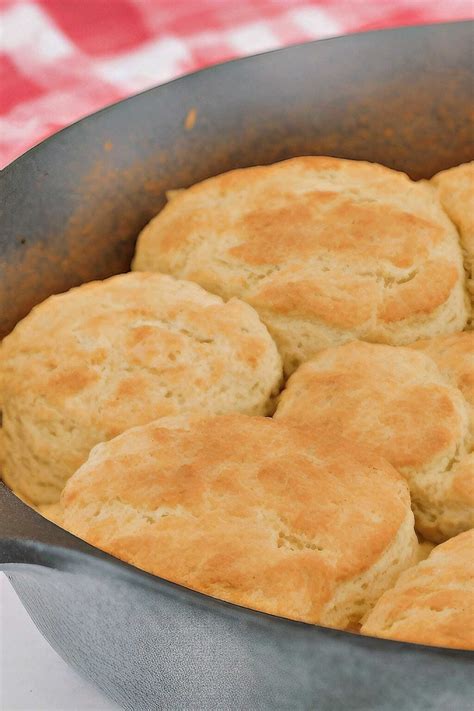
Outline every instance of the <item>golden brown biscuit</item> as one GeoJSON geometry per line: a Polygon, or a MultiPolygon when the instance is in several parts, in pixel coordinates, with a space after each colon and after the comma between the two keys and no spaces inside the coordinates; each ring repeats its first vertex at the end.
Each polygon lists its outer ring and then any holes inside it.
{"type": "MultiPolygon", "coordinates": [[[[0,476],[4,465],[4,459],[5,455],[4,450],[4,443],[3,430],[0,422],[0,476]]],[[[1,411],[1,405],[0,407],[0,413],[1,411]]]]}
{"type": "MultiPolygon", "coordinates": [[[[444,376],[430,356],[409,348],[355,342],[326,350],[293,374],[281,396],[275,416],[279,421],[289,418],[314,427],[317,433],[324,426],[333,436],[340,435],[370,447],[384,457],[406,477],[410,488],[417,529],[430,541],[442,541],[474,525],[474,477],[469,405],[461,390],[444,376]]],[[[458,334],[462,341],[467,334],[458,334]]]]}
{"type": "Polygon", "coordinates": [[[437,190],[442,204],[447,213],[458,229],[460,234],[465,259],[464,263],[468,276],[468,286],[471,296],[471,300],[474,300],[474,161],[440,172],[432,178],[431,183],[437,190]]]}
{"type": "Polygon", "coordinates": [[[357,338],[396,345],[463,329],[467,318],[467,301],[461,251],[456,230],[442,209],[435,191],[428,185],[412,182],[406,175],[375,164],[324,157],[301,157],[268,166],[237,170],[206,180],[177,195],[141,233],[133,265],[134,270],[162,271],[193,280],[225,298],[237,296],[253,305],[269,328],[283,356],[287,373],[321,349],[357,338]]]}
{"type": "Polygon", "coordinates": [[[436,364],[444,376],[448,378],[452,385],[458,388],[463,395],[470,409],[471,417],[471,428],[474,433],[474,332],[468,331],[430,339],[418,341],[410,345],[409,347],[425,352],[436,364]]]}
{"type": "Polygon", "coordinates": [[[393,589],[387,591],[380,599],[362,627],[362,633],[376,636],[423,644],[466,649],[474,649],[474,533],[472,530],[461,534],[434,549],[426,560],[404,572],[393,589]]]}
{"type": "Polygon", "coordinates": [[[94,545],[149,572],[219,598],[281,616],[342,627],[358,621],[386,589],[393,585],[400,572],[414,562],[418,546],[406,483],[388,463],[356,447],[316,438],[313,431],[260,417],[230,415],[218,417],[183,416],[163,419],[131,430],[93,449],[88,460],[67,483],[61,498],[65,527],[94,545]]]}
{"type": "Polygon", "coordinates": [[[281,361],[275,345],[255,311],[245,303],[235,299],[226,303],[194,284],[158,274],[131,273],[84,285],[48,299],[34,309],[4,340],[0,350],[0,388],[3,412],[3,435],[5,452],[4,479],[14,491],[35,504],[55,503],[67,478],[85,461],[93,445],[115,436],[131,426],[144,424],[158,417],[186,412],[266,414],[278,390],[282,372],[281,361]]]}
{"type": "Polygon", "coordinates": [[[36,509],[42,516],[59,526],[63,527],[63,510],[60,502],[56,502],[58,503],[41,505],[36,509]]]}
{"type": "Polygon", "coordinates": [[[423,539],[419,539],[419,543],[416,558],[416,563],[420,562],[428,557],[435,546],[435,544],[431,542],[427,541],[423,539]]]}

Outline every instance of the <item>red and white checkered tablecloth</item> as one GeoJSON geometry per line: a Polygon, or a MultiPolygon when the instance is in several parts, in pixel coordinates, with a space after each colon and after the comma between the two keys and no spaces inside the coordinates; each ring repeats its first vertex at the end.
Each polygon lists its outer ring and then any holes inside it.
{"type": "Polygon", "coordinates": [[[217,62],[294,43],[352,32],[395,26],[471,18],[474,13],[474,0],[103,0],[0,0],[0,164],[4,165],[48,135],[86,114],[126,96],[183,74],[217,62]]]}

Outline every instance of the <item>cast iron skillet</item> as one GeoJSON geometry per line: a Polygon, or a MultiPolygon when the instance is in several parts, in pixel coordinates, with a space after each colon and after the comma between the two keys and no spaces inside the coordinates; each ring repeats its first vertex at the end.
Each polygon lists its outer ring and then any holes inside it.
{"type": "MultiPolygon", "coordinates": [[[[164,189],[180,187],[235,167],[270,162],[300,154],[325,154],[378,161],[420,178],[473,158],[472,127],[469,122],[472,101],[471,66],[472,27],[468,22],[370,33],[298,46],[214,67],[152,90],[108,108],[55,135],[11,164],[2,174],[2,194],[7,197],[0,234],[0,337],[39,301],[79,283],[128,270],[137,232],[164,203],[164,189]]],[[[469,679],[470,653],[385,641],[288,621],[223,603],[144,573],[95,549],[40,517],[0,485],[0,562],[38,628],[61,655],[126,709],[228,709],[409,710],[470,709],[469,679]]]]}

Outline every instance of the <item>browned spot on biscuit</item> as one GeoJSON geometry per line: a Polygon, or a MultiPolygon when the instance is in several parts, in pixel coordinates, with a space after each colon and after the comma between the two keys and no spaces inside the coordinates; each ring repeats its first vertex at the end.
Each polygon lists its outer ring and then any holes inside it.
{"type": "Polygon", "coordinates": [[[48,386],[54,390],[56,396],[63,397],[74,395],[78,393],[99,380],[99,376],[96,372],[91,371],[86,368],[77,367],[75,368],[66,368],[58,373],[54,373],[50,378],[48,386]]]}
{"type": "Polygon", "coordinates": [[[458,269],[451,263],[443,260],[425,262],[411,280],[400,284],[391,292],[387,292],[379,309],[379,317],[387,323],[400,321],[414,315],[430,314],[447,301],[459,277],[458,269]]]}

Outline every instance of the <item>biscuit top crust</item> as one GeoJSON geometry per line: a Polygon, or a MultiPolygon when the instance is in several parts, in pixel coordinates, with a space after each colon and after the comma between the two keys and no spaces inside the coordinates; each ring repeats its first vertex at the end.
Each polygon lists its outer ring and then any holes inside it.
{"type": "MultiPolygon", "coordinates": [[[[259,417],[228,415],[220,417],[185,416],[166,418],[129,431],[92,451],[89,459],[69,481],[62,495],[65,527],[99,547],[150,572],[198,590],[246,606],[307,621],[316,621],[339,585],[370,570],[395,540],[406,520],[412,529],[401,545],[412,547],[413,523],[406,483],[389,464],[353,444],[315,438],[314,431],[259,417]]],[[[398,557],[413,555],[402,548],[398,557]]]]}
{"type": "Polygon", "coordinates": [[[188,412],[266,414],[270,411],[282,377],[282,363],[275,344],[253,308],[235,298],[225,304],[220,297],[209,294],[198,285],[156,273],[128,273],[100,282],[85,284],[66,293],[51,297],[35,308],[4,340],[0,348],[0,397],[3,413],[3,476],[10,487],[36,505],[56,502],[66,479],[85,461],[93,445],[111,438],[131,427],[149,422],[159,417],[188,412]]]}
{"type": "Polygon", "coordinates": [[[318,428],[326,427],[330,431],[369,445],[401,471],[422,469],[446,453],[454,452],[468,434],[468,407],[456,384],[452,384],[445,378],[428,354],[404,347],[397,347],[354,341],[348,344],[323,351],[314,359],[302,365],[290,378],[286,388],[281,395],[276,414],[277,419],[290,418],[318,428]]]}
{"type": "Polygon", "coordinates": [[[91,420],[110,437],[133,425],[143,424],[158,417],[192,409],[215,397],[217,412],[238,407],[240,397],[248,410],[260,413],[281,376],[281,363],[274,344],[254,310],[237,298],[225,304],[219,297],[207,293],[197,285],[160,274],[128,273],[104,281],[85,284],[66,293],[51,297],[37,307],[4,339],[0,353],[1,387],[5,401],[22,396],[33,390],[37,401],[44,400],[48,407],[63,408],[77,419],[91,420]]]}
{"type": "Polygon", "coordinates": [[[466,331],[459,333],[418,341],[410,345],[411,348],[424,352],[435,362],[441,372],[452,384],[460,390],[469,406],[471,414],[472,431],[474,436],[474,331],[466,331]]]}
{"type": "Polygon", "coordinates": [[[195,281],[226,298],[237,295],[255,306],[272,332],[280,333],[274,318],[288,318],[322,324],[336,333],[347,330],[353,337],[399,344],[429,334],[431,320],[434,333],[462,329],[467,318],[461,252],[455,228],[442,209],[435,191],[428,185],[411,181],[406,175],[376,164],[325,157],[301,157],[275,164],[232,171],[207,180],[179,193],[140,234],[133,268],[158,270],[195,281]],[[448,304],[456,291],[456,314],[448,304]],[[445,307],[450,316],[440,314],[445,307]]]}
{"type": "Polygon", "coordinates": [[[474,531],[470,530],[455,537],[435,548],[427,559],[403,573],[394,588],[386,592],[378,602],[361,630],[367,634],[431,645],[470,649],[474,649],[474,531]]]}
{"type": "Polygon", "coordinates": [[[340,435],[369,447],[385,458],[405,476],[410,487],[417,529],[428,540],[440,542],[472,527],[474,523],[474,477],[472,383],[472,346],[474,334],[462,333],[438,339],[433,344],[422,342],[420,348],[397,347],[356,341],[322,351],[312,360],[302,365],[290,378],[280,398],[275,415],[276,419],[303,423],[318,430],[325,428],[330,436],[340,435]]]}
{"type": "Polygon", "coordinates": [[[437,188],[441,203],[452,220],[459,230],[471,271],[471,279],[473,276],[472,272],[474,257],[474,161],[438,173],[431,180],[431,184],[437,188]]]}

